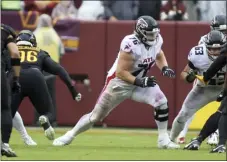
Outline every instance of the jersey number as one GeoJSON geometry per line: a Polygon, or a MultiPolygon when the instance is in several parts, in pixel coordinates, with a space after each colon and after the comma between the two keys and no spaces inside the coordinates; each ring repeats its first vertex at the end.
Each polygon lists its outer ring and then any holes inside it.
{"type": "Polygon", "coordinates": [[[203,47],[195,47],[195,55],[203,55],[203,47]]]}
{"type": "Polygon", "coordinates": [[[155,62],[154,60],[153,62],[152,62],[148,64],[139,64],[138,67],[142,67],[143,68],[139,70],[132,73],[133,76],[137,76],[143,69],[144,71],[142,77],[145,77],[147,73],[151,67],[155,62]]]}
{"type": "Polygon", "coordinates": [[[37,57],[38,53],[35,51],[20,51],[21,62],[36,62],[38,60],[37,57]]]}

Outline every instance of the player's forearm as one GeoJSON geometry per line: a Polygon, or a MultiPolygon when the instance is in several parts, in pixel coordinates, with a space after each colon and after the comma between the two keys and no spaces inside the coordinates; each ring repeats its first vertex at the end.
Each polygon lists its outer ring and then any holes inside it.
{"type": "Polygon", "coordinates": [[[165,56],[162,50],[160,53],[156,58],[156,63],[157,67],[161,70],[164,68],[162,67],[168,66],[168,64],[165,56]]]}
{"type": "Polygon", "coordinates": [[[128,83],[133,84],[134,84],[136,77],[132,75],[129,71],[123,70],[119,70],[116,72],[116,76],[120,79],[128,83]]]}
{"type": "Polygon", "coordinates": [[[180,79],[185,81],[186,82],[187,82],[186,77],[187,79],[188,73],[187,71],[183,71],[182,73],[181,71],[180,79]]]}
{"type": "Polygon", "coordinates": [[[57,74],[60,78],[65,84],[70,90],[72,86],[73,87],[71,79],[69,75],[65,69],[61,66],[59,66],[59,68],[57,72],[57,74]]]}
{"type": "Polygon", "coordinates": [[[18,78],[20,75],[20,71],[21,67],[19,66],[13,66],[14,74],[14,76],[18,78]]]}
{"type": "Polygon", "coordinates": [[[208,69],[204,74],[204,81],[206,82],[210,80],[216,73],[226,65],[226,59],[227,59],[225,55],[220,55],[211,65],[208,69]]]}

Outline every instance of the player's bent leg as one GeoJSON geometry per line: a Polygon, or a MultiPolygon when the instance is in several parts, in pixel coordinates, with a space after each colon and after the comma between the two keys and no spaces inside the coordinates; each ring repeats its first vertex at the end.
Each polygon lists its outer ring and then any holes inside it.
{"type": "Polygon", "coordinates": [[[178,136],[182,130],[183,130],[188,119],[190,119],[195,113],[196,112],[195,109],[190,109],[185,107],[185,106],[184,104],[182,109],[174,120],[173,122],[171,131],[170,135],[170,139],[173,141],[175,141],[178,136]]]}
{"type": "Polygon", "coordinates": [[[19,113],[17,111],[13,119],[13,127],[18,131],[21,136],[22,139],[26,145],[32,146],[36,146],[37,144],[28,134],[25,127],[22,119],[19,113]]]}
{"type": "Polygon", "coordinates": [[[180,133],[177,139],[177,143],[182,144],[184,144],[186,142],[185,139],[186,135],[188,131],[189,126],[191,123],[194,117],[194,114],[186,123],[184,128],[180,133]]]}
{"type": "Polygon", "coordinates": [[[179,148],[180,146],[176,144],[171,141],[167,132],[168,120],[168,114],[169,110],[167,102],[167,99],[163,93],[158,85],[154,86],[156,87],[145,88],[141,88],[139,87],[135,89],[132,95],[132,100],[139,102],[145,103],[151,105],[153,108],[154,106],[155,121],[157,125],[158,129],[158,134],[159,132],[158,139],[158,147],[161,148],[179,148]]]}
{"type": "Polygon", "coordinates": [[[190,118],[200,109],[209,103],[216,100],[216,96],[220,93],[221,89],[221,87],[215,88],[217,89],[212,89],[212,87],[202,87],[198,85],[197,85],[193,87],[193,88],[189,93],[186,98],[180,111],[177,116],[174,120],[171,131],[170,136],[171,140],[174,141],[175,141],[179,134],[184,128],[185,124],[188,120],[190,118]]]}
{"type": "Polygon", "coordinates": [[[115,107],[127,98],[128,98],[129,95],[126,89],[126,91],[125,90],[118,87],[112,88],[114,86],[113,82],[110,82],[108,86],[106,88],[102,93],[99,98],[92,112],[81,117],[77,124],[75,125],[73,129],[69,131],[64,135],[54,140],[53,145],[57,146],[61,146],[70,144],[73,141],[74,137],[87,130],[91,128],[94,124],[95,123],[103,120],[115,107]],[[121,92],[126,92],[126,94],[127,95],[122,95],[123,93],[121,92]]]}

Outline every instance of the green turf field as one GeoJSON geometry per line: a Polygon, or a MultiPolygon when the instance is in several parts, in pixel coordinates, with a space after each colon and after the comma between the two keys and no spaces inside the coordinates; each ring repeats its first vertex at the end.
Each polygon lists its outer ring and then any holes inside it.
{"type": "MultiPolygon", "coordinates": [[[[181,149],[179,150],[161,150],[156,147],[157,143],[157,131],[153,130],[124,129],[93,129],[85,133],[80,135],[74,140],[72,144],[67,146],[61,147],[52,146],[52,142],[46,139],[42,130],[38,128],[28,128],[28,132],[32,137],[39,145],[35,147],[29,147],[24,145],[18,133],[14,129],[11,139],[11,146],[16,152],[18,156],[17,158],[9,158],[3,157],[2,160],[226,160],[226,154],[209,154],[211,147],[204,143],[199,151],[186,151],[181,149]]],[[[57,138],[58,137],[66,132],[69,129],[64,128],[55,129],[57,138]]],[[[195,131],[188,134],[188,140],[196,135],[195,131]]],[[[181,145],[182,148],[185,145],[181,145]]]]}

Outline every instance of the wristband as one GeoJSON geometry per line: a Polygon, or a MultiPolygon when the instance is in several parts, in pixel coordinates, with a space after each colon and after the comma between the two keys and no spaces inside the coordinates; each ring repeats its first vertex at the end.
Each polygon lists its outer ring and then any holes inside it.
{"type": "Polygon", "coordinates": [[[20,66],[20,58],[11,58],[11,65],[14,66],[20,66]]]}

